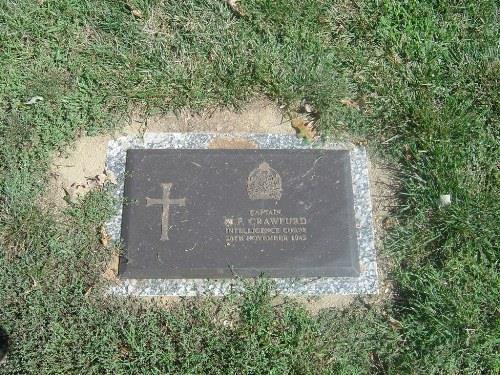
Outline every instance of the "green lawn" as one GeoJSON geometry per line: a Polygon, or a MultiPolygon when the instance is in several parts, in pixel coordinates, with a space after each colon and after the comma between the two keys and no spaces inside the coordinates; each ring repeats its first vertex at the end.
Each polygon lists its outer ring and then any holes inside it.
{"type": "Polygon", "coordinates": [[[500,370],[499,257],[500,239],[499,12],[495,0],[346,1],[239,0],[240,16],[222,0],[178,1],[130,0],[0,0],[0,325],[9,333],[11,344],[7,362],[0,366],[0,374],[159,374],[168,373],[191,374],[497,374],[500,370]],[[292,302],[272,306],[273,289],[265,280],[249,286],[245,295],[231,295],[223,300],[188,301],[169,311],[140,301],[115,299],[102,295],[100,275],[112,250],[101,246],[98,231],[110,213],[111,201],[105,190],[95,191],[59,215],[37,204],[46,185],[51,157],[81,135],[109,132],[132,107],[151,112],[239,105],[259,94],[291,106],[305,98],[319,110],[321,132],[325,135],[348,134],[355,139],[366,139],[372,155],[398,165],[399,205],[394,213],[396,222],[385,238],[382,255],[394,260],[390,276],[397,288],[397,298],[383,306],[371,306],[360,300],[345,310],[332,310],[313,317],[292,302]],[[442,209],[438,204],[440,194],[452,194],[452,204],[442,209]],[[359,109],[342,103],[346,98],[358,102],[359,109]],[[36,95],[45,99],[34,104],[25,103],[36,95]]]}

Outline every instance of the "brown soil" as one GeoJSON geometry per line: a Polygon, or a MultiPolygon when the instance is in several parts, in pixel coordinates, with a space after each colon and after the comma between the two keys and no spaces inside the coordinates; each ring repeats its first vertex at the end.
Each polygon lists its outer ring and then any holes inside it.
{"type": "MultiPolygon", "coordinates": [[[[324,295],[326,296],[310,297],[291,297],[291,300],[300,304],[308,311],[314,315],[318,314],[323,309],[335,308],[339,309],[347,307],[351,303],[353,302],[355,297],[350,295],[324,295]]],[[[190,300],[194,298],[198,299],[207,297],[189,297],[167,296],[160,297],[142,297],[149,302],[165,308],[170,308],[185,300],[190,300]]],[[[285,302],[282,297],[277,297],[271,302],[275,305],[279,305],[285,302]]],[[[215,298],[221,298],[220,296],[215,298]]]]}
{"type": "Polygon", "coordinates": [[[375,303],[382,303],[394,297],[394,286],[387,272],[392,268],[391,259],[383,254],[383,242],[386,232],[398,224],[393,212],[397,207],[398,201],[397,193],[399,190],[396,167],[381,160],[372,157],[370,161],[369,178],[370,176],[370,187],[372,199],[372,208],[375,236],[375,246],[377,250],[377,265],[379,281],[379,294],[370,298],[370,302],[375,303]]]}

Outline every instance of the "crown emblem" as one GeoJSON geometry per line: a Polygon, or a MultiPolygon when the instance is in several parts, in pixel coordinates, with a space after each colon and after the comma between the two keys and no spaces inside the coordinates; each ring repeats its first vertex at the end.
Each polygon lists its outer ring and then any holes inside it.
{"type": "Polygon", "coordinates": [[[247,182],[247,189],[248,195],[251,200],[266,199],[280,200],[282,192],[282,183],[281,178],[277,171],[270,167],[270,166],[267,162],[263,162],[249,174],[247,182]]]}

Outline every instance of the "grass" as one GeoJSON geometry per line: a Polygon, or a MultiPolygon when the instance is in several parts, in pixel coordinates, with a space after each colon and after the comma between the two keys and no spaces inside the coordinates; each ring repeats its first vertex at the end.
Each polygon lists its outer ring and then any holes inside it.
{"type": "Polygon", "coordinates": [[[223,0],[169,1],[3,0],[0,9],[0,324],[10,335],[10,351],[0,373],[13,374],[109,373],[262,374],[351,374],[366,373],[479,374],[499,372],[499,286],[498,266],[500,193],[499,150],[499,108],[498,9],[495,1],[290,1],[240,0],[243,17],[233,13],[223,0]],[[290,106],[305,97],[319,110],[322,135],[350,134],[354,139],[364,139],[377,156],[399,165],[400,204],[394,212],[396,223],[386,236],[382,253],[394,263],[390,276],[397,288],[399,297],[383,306],[369,306],[360,301],[343,310],[324,311],[313,317],[291,301],[272,305],[273,288],[264,280],[257,281],[242,295],[231,295],[221,300],[186,301],[170,311],[139,301],[107,298],[100,291],[100,275],[111,252],[99,243],[99,229],[110,213],[110,202],[105,190],[96,191],[61,214],[48,211],[37,203],[46,186],[47,171],[53,153],[72,143],[79,135],[110,132],[132,107],[152,112],[240,105],[258,93],[290,106]],[[440,194],[452,194],[452,204],[444,209],[438,203],[440,194]],[[342,104],[342,99],[355,100],[360,110],[342,104]],[[45,99],[32,105],[24,104],[35,95],[45,99]]]}

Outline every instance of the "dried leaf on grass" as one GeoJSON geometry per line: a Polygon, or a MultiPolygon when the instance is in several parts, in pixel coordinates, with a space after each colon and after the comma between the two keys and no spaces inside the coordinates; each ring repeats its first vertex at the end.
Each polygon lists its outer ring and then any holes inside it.
{"type": "Polygon", "coordinates": [[[141,18],[143,17],[143,14],[141,10],[137,9],[132,9],[132,11],[131,12],[134,17],[141,18]]]}
{"type": "Polygon", "coordinates": [[[93,286],[90,286],[84,294],[85,297],[88,297],[91,293],[93,289],[93,286]]]}
{"type": "Polygon", "coordinates": [[[344,105],[348,107],[353,108],[359,110],[360,108],[360,103],[357,101],[352,99],[346,98],[347,99],[342,99],[340,102],[344,105]]]}
{"type": "Polygon", "coordinates": [[[238,0],[226,0],[226,2],[229,6],[233,12],[239,16],[243,16],[245,15],[243,11],[241,9],[238,3],[238,0]]]}
{"type": "Polygon", "coordinates": [[[139,9],[137,8],[133,5],[128,2],[127,1],[126,7],[130,10],[132,15],[137,18],[143,18],[143,12],[139,9]]]}
{"type": "Polygon", "coordinates": [[[398,329],[402,328],[402,323],[396,319],[390,316],[388,318],[390,324],[394,329],[398,329]]]}
{"type": "Polygon", "coordinates": [[[315,140],[318,136],[315,128],[313,122],[303,118],[304,117],[296,117],[291,120],[291,126],[296,130],[297,136],[311,142],[315,140]]]}

